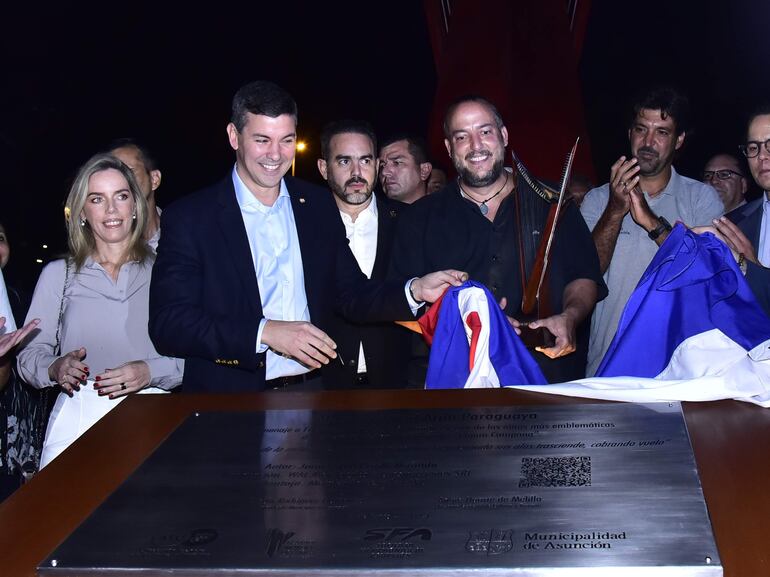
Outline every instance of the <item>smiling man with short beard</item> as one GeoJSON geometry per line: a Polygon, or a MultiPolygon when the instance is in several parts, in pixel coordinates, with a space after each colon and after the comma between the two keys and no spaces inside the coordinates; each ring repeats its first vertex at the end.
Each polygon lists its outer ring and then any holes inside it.
{"type": "MultiPolygon", "coordinates": [[[[400,220],[394,244],[391,271],[395,277],[417,275],[439,263],[453,263],[467,271],[472,279],[487,286],[506,311],[518,331],[524,288],[532,272],[539,241],[545,234],[545,223],[551,205],[535,193],[526,182],[503,165],[509,134],[497,109],[491,102],[479,96],[458,98],[448,109],[444,120],[445,146],[459,176],[445,187],[440,194],[430,195],[415,202],[400,220]]],[[[545,327],[556,337],[554,346],[533,351],[533,355],[549,382],[560,382],[584,377],[588,327],[583,321],[590,313],[596,301],[606,294],[592,240],[578,211],[571,204],[564,207],[550,256],[550,274],[546,288],[550,298],[543,298],[543,317],[529,325],[533,328],[545,327]]]]}
{"type": "Polygon", "coordinates": [[[723,213],[723,205],[717,192],[710,186],[678,174],[672,165],[676,153],[684,144],[688,127],[688,100],[672,88],[664,87],[644,93],[634,101],[628,133],[631,155],[620,157],[610,168],[610,182],[588,192],[580,209],[592,233],[609,293],[608,298],[598,304],[592,318],[588,365],[588,376],[593,376],[614,336],[620,316],[629,297],[673,225],[679,220],[690,226],[706,225],[723,213]]]}

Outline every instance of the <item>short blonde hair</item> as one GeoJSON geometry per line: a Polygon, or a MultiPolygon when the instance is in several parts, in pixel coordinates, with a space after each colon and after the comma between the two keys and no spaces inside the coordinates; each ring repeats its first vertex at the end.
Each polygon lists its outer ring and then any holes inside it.
{"type": "Polygon", "coordinates": [[[96,173],[112,169],[116,170],[122,174],[127,182],[134,201],[136,218],[132,222],[132,226],[128,250],[124,262],[131,260],[143,261],[151,254],[143,238],[148,221],[148,206],[131,170],[117,158],[108,154],[98,154],[89,159],[79,170],[68,195],[65,205],[65,217],[68,235],[68,243],[70,254],[78,271],[87,258],[92,255],[96,245],[93,233],[89,225],[82,226],[80,220],[89,192],[89,179],[96,173]]]}

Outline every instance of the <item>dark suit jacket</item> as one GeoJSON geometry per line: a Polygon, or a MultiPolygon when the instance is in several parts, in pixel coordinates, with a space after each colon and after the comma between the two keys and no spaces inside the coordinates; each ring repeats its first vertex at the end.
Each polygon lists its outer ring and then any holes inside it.
{"type": "MultiPolygon", "coordinates": [[[[411,332],[407,329],[390,322],[370,324],[354,323],[339,317],[340,330],[337,334],[338,352],[345,364],[333,363],[328,372],[335,373],[326,380],[332,383],[332,388],[404,388],[407,383],[407,371],[410,355],[411,332]],[[363,342],[369,385],[363,386],[353,384],[357,374],[359,346],[363,342]]],[[[375,196],[378,211],[377,250],[371,278],[375,280],[384,280],[387,276],[394,233],[400,213],[408,208],[408,205],[385,197],[375,196]]]]}
{"type": "MultiPolygon", "coordinates": [[[[256,339],[259,323],[263,315],[256,274],[245,228],[230,174],[221,183],[181,199],[165,210],[162,216],[162,235],[153,272],[150,295],[150,336],[160,354],[186,358],[183,388],[186,392],[242,392],[263,390],[265,378],[265,354],[256,354],[256,339]]],[[[368,281],[359,268],[349,248],[339,214],[328,190],[288,177],[286,181],[296,224],[304,271],[306,295],[312,323],[335,339],[339,328],[335,310],[350,318],[373,321],[411,317],[401,283],[379,284],[368,281]]]]}
{"type": "MultiPolygon", "coordinates": [[[[730,212],[727,217],[735,223],[753,244],[754,248],[758,251],[763,213],[762,206],[765,196],[763,196],[730,212]]],[[[747,262],[747,268],[746,279],[763,310],[770,316],[770,269],[747,262]]]]}

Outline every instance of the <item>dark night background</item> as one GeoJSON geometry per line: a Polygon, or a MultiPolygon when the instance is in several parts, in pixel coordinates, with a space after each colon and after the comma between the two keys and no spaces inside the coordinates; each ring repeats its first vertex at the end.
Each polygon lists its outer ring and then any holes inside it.
{"type": "MultiPolygon", "coordinates": [[[[437,79],[421,0],[307,2],[284,0],[280,2],[223,2],[176,5],[152,3],[73,5],[42,3],[4,9],[0,105],[0,166],[4,177],[0,217],[9,230],[13,256],[5,274],[17,283],[32,285],[41,266],[34,259],[48,260],[65,247],[61,206],[77,167],[116,136],[136,136],[148,142],[159,158],[164,180],[157,195],[160,206],[222,177],[234,161],[225,136],[231,96],[241,84],[254,79],[271,79],[288,89],[299,102],[299,137],[308,141],[311,150],[297,157],[297,176],[319,181],[315,164],[320,129],[326,121],[343,116],[369,119],[380,134],[405,129],[425,133],[437,79]]],[[[588,128],[599,183],[606,181],[609,165],[626,150],[626,101],[642,85],[661,82],[674,83],[690,94],[696,125],[677,164],[682,173],[696,177],[708,155],[723,149],[733,151],[742,139],[745,113],[757,102],[769,96],[767,67],[770,44],[765,33],[770,23],[770,4],[762,0],[638,1],[594,0],[580,67],[588,128]]],[[[496,57],[484,45],[468,46],[485,60],[496,57]]]]}

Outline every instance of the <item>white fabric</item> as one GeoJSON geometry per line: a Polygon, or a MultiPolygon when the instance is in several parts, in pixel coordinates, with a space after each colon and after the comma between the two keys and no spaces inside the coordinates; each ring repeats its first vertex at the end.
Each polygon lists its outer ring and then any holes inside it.
{"type": "MultiPolygon", "coordinates": [[[[350,248],[361,270],[367,278],[371,278],[377,252],[378,220],[377,203],[372,195],[368,206],[358,214],[355,221],[346,213],[340,210],[340,215],[344,225],[350,248]]],[[[362,342],[359,346],[358,366],[357,373],[363,373],[367,371],[362,342]]]]}
{"type": "Polygon", "coordinates": [[[761,225],[759,241],[757,249],[757,255],[760,262],[763,266],[768,267],[770,266],[770,200],[768,197],[768,193],[766,193],[762,206],[763,214],[761,225]]]}
{"type": "Polygon", "coordinates": [[[424,302],[417,302],[412,296],[410,288],[413,281],[418,279],[420,277],[413,277],[406,282],[404,289],[405,295],[412,314],[416,316],[418,311],[427,303],[424,302]]]}
{"type": "MultiPolygon", "coordinates": [[[[468,315],[474,312],[478,314],[481,327],[477,337],[472,369],[466,382],[465,388],[500,388],[500,380],[490,359],[489,347],[490,343],[490,330],[491,324],[489,316],[489,303],[483,290],[477,287],[467,288],[459,293],[458,300],[458,305],[469,344],[472,340],[472,331],[467,322],[468,315]]],[[[491,306],[498,306],[494,302],[491,306]]]]}
{"type": "Polygon", "coordinates": [[[681,343],[674,352],[668,366],[655,378],[623,377],[596,377],[560,384],[524,386],[511,387],[537,392],[596,399],[638,402],[673,401],[704,401],[733,399],[757,404],[770,409],[770,339],[748,352],[717,329],[694,336],[681,343]]]}
{"type": "MultiPolygon", "coordinates": [[[[157,250],[161,234],[161,230],[159,226],[153,235],[147,242],[148,246],[151,248],[154,253],[157,253],[157,250]]],[[[156,206],[156,210],[159,217],[160,217],[162,213],[162,209],[156,206]]]]}
{"type": "MultiPolygon", "coordinates": [[[[40,470],[59,455],[84,433],[88,429],[125,399],[125,395],[111,400],[108,395],[99,396],[97,391],[93,388],[94,380],[89,380],[71,397],[62,392],[58,396],[50,416],[41,455],[40,470]]],[[[137,394],[159,394],[168,392],[155,388],[149,388],[141,391],[137,394]]]]}
{"type": "Polygon", "coordinates": [[[346,232],[350,247],[362,272],[369,278],[371,278],[377,250],[378,217],[377,204],[372,196],[369,204],[357,217],[355,221],[347,214],[341,211],[340,213],[346,232]]]}
{"type": "Polygon", "coordinates": [[[0,328],[0,335],[12,332],[16,330],[16,326],[9,301],[1,269],[0,272],[0,316],[5,317],[5,323],[3,328],[0,328]]]}

